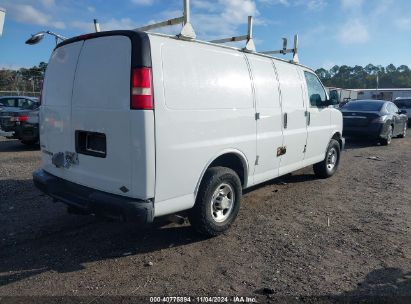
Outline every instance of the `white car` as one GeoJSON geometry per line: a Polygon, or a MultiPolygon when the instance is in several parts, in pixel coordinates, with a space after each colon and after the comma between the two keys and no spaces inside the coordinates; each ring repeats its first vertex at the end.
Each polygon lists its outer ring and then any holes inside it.
{"type": "Polygon", "coordinates": [[[411,97],[398,97],[400,98],[396,98],[393,102],[400,110],[402,110],[406,111],[406,114],[408,118],[408,123],[410,123],[411,121],[411,97]]]}
{"type": "Polygon", "coordinates": [[[331,176],[336,172],[344,144],[341,112],[334,108],[321,82],[312,70],[304,66],[235,48],[194,40],[189,41],[172,36],[134,31],[114,31],[89,34],[69,39],[58,45],[49,62],[44,83],[40,131],[43,167],[33,174],[35,185],[55,199],[87,213],[106,213],[119,216],[127,220],[148,223],[159,217],[186,211],[192,225],[202,234],[216,235],[226,230],[239,213],[241,190],[313,164],[315,173],[322,178],[331,176]]]}

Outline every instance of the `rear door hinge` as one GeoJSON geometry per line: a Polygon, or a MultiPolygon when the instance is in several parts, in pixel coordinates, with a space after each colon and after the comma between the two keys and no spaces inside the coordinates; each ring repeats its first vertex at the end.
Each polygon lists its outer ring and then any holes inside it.
{"type": "Polygon", "coordinates": [[[255,165],[259,165],[259,156],[258,155],[256,156],[255,165]]]}
{"type": "Polygon", "coordinates": [[[260,113],[256,112],[255,115],[255,120],[259,120],[260,118],[260,113]]]}
{"type": "Polygon", "coordinates": [[[303,153],[306,153],[307,149],[307,145],[305,145],[304,148],[303,153]]]}

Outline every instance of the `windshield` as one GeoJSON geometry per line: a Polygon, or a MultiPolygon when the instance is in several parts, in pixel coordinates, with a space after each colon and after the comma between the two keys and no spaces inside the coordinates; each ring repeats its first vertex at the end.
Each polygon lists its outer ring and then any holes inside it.
{"type": "Polygon", "coordinates": [[[367,101],[363,102],[359,101],[354,101],[356,102],[350,102],[346,104],[343,108],[343,110],[354,111],[380,111],[382,107],[385,104],[382,102],[377,102],[367,101]]]}
{"type": "Polygon", "coordinates": [[[395,100],[394,102],[397,106],[399,108],[411,108],[411,99],[402,99],[400,100],[395,100]]]}

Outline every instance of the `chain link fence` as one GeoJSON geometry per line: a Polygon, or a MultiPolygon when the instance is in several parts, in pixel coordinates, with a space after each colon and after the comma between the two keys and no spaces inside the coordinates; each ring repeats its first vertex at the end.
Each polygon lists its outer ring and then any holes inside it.
{"type": "Polygon", "coordinates": [[[0,91],[0,97],[3,96],[19,96],[36,97],[40,97],[40,92],[24,91],[0,91]]]}

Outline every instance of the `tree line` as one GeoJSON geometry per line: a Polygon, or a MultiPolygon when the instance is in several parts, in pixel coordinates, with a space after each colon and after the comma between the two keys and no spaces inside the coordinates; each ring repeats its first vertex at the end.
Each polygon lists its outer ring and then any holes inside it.
{"type": "Polygon", "coordinates": [[[378,65],[369,64],[364,67],[357,65],[353,67],[345,65],[340,66],[336,65],[328,70],[321,68],[316,70],[316,74],[318,75],[326,87],[336,87],[348,89],[372,89],[377,87],[382,88],[411,88],[411,71],[407,65],[401,65],[396,67],[392,64],[385,67],[378,65]]]}
{"type": "MultiPolygon", "coordinates": [[[[315,71],[326,87],[333,87],[358,89],[377,88],[377,78],[379,88],[411,88],[411,69],[406,65],[402,65],[395,67],[392,63],[386,67],[379,65],[368,64],[364,67],[357,65],[353,67],[345,65],[340,66],[336,65],[328,70],[321,68],[315,71]]],[[[4,69],[0,70],[0,91],[33,92],[40,92],[47,64],[44,62],[40,62],[40,64],[31,68],[23,68],[16,70],[4,69]]]]}
{"type": "Polygon", "coordinates": [[[34,66],[30,68],[21,68],[17,70],[7,69],[0,69],[0,91],[30,92],[38,93],[41,89],[42,83],[47,65],[48,64],[44,62],[40,62],[39,66],[34,66]]]}

